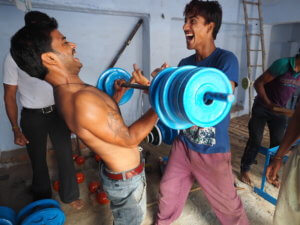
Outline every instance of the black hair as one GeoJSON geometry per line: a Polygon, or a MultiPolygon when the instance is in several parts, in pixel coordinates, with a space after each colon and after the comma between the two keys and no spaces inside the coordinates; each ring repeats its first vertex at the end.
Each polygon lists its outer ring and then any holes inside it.
{"type": "Polygon", "coordinates": [[[27,13],[26,13],[24,17],[25,25],[25,26],[29,26],[35,24],[43,24],[51,23],[51,22],[53,19],[46,14],[39,11],[31,11],[27,13]]]}
{"type": "Polygon", "coordinates": [[[10,52],[14,60],[19,67],[21,69],[30,75],[30,76],[38,78],[43,80],[48,72],[48,69],[44,66],[42,62],[41,55],[46,52],[52,52],[51,41],[52,43],[51,32],[56,29],[57,29],[58,25],[55,19],[51,18],[47,23],[35,23],[24,27],[19,30],[11,39],[11,45],[10,52]]]}
{"type": "Polygon", "coordinates": [[[184,12],[184,16],[201,16],[205,19],[206,23],[207,24],[211,22],[213,22],[215,25],[213,32],[213,38],[216,39],[219,30],[221,26],[222,20],[222,8],[218,1],[211,1],[191,0],[185,7],[184,12]]]}

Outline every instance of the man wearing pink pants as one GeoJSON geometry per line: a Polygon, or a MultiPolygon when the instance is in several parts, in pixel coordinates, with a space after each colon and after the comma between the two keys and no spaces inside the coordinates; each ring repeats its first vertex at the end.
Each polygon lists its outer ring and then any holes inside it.
{"type": "MultiPolygon", "coordinates": [[[[181,131],[179,136],[174,142],[169,156],[169,160],[160,184],[160,189],[159,210],[156,223],[158,225],[166,225],[170,224],[180,216],[189,192],[194,181],[197,180],[222,225],[248,225],[249,223],[241,201],[234,187],[234,180],[231,165],[231,157],[228,130],[231,115],[227,115],[220,123],[213,127],[203,128],[195,126],[181,131]]],[[[185,22],[183,28],[186,38],[187,48],[195,50],[195,54],[181,60],[178,66],[191,65],[202,67],[213,67],[219,69],[225,73],[231,82],[233,90],[237,86],[239,70],[237,58],[233,53],[220,48],[216,48],[214,41],[221,25],[222,17],[222,11],[221,7],[217,1],[205,1],[193,0],[186,5],[184,13],[185,17],[185,22]]]]}

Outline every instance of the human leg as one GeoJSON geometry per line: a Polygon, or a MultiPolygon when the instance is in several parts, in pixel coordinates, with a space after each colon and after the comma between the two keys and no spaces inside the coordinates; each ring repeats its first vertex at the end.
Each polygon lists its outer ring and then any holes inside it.
{"type": "Polygon", "coordinates": [[[283,115],[279,115],[274,113],[272,113],[271,118],[267,123],[269,128],[270,136],[270,148],[274,147],[279,145],[284,135],[287,124],[287,117],[283,115]]]}
{"type": "Polygon", "coordinates": [[[47,198],[51,198],[52,194],[51,185],[48,170],[46,159],[47,138],[48,130],[44,115],[42,114],[25,110],[22,110],[21,117],[21,123],[20,123],[23,133],[29,142],[26,146],[28,154],[30,158],[32,167],[33,174],[32,185],[32,191],[34,196],[34,200],[44,199],[47,198]]]}
{"type": "Polygon", "coordinates": [[[264,107],[258,104],[254,104],[253,107],[252,111],[252,115],[250,119],[248,124],[249,136],[243,155],[241,159],[241,180],[246,183],[251,184],[251,181],[248,173],[249,173],[250,168],[251,164],[253,164],[258,153],[261,143],[263,135],[264,128],[267,120],[268,118],[268,113],[264,107]]]}
{"type": "Polygon", "coordinates": [[[188,155],[188,151],[189,151],[183,143],[183,142],[178,139],[176,139],[173,144],[170,154],[169,159],[162,178],[160,182],[160,189],[159,206],[157,218],[156,225],[166,225],[170,224],[179,217],[182,211],[189,192],[194,180],[190,170],[190,165],[188,155]]]}
{"type": "Polygon", "coordinates": [[[300,183],[300,147],[299,145],[296,150],[294,150],[284,168],[283,176],[276,207],[274,215],[274,225],[280,225],[285,224],[294,225],[298,225],[300,220],[300,188],[299,190],[300,183]]]}
{"type": "Polygon", "coordinates": [[[146,213],[146,180],[144,172],[129,179],[125,180],[113,180],[107,177],[104,172],[104,163],[100,167],[100,177],[103,189],[107,194],[110,201],[110,206],[113,214],[114,220],[114,225],[140,225],[143,221],[145,217],[146,213]]]}
{"type": "Polygon", "coordinates": [[[224,153],[204,154],[198,153],[194,151],[190,151],[190,155],[191,161],[192,172],[194,176],[197,180],[201,187],[204,193],[211,205],[218,218],[223,225],[248,225],[249,223],[241,201],[238,195],[234,186],[234,178],[232,173],[231,160],[231,153],[224,153]]]}
{"type": "Polygon", "coordinates": [[[58,164],[59,177],[60,185],[59,193],[61,200],[65,203],[71,203],[79,198],[79,189],[76,180],[74,164],[72,157],[71,134],[68,128],[63,120],[59,116],[56,111],[48,115],[49,136],[56,152],[56,156],[58,164]]]}

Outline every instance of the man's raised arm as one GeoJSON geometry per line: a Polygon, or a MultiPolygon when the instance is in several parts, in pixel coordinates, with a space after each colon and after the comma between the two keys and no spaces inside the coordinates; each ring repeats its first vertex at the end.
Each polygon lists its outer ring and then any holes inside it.
{"type": "Polygon", "coordinates": [[[76,116],[75,120],[78,125],[78,135],[85,135],[87,131],[98,138],[104,141],[109,143],[126,147],[134,147],[138,145],[147,135],[152,129],[156,122],[158,117],[155,112],[151,109],[146,112],[143,116],[131,125],[127,127],[123,119],[117,106],[110,105],[101,98],[94,93],[90,92],[83,92],[76,97],[75,106],[76,116]]]}

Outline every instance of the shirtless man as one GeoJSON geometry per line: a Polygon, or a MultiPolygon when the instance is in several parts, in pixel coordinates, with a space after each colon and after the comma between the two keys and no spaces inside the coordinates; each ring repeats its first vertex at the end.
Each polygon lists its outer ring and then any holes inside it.
{"type": "MultiPolygon", "coordinates": [[[[65,37],[57,30],[57,26],[40,27],[35,26],[21,28],[14,36],[11,41],[11,53],[18,66],[32,76],[39,78],[48,82],[53,86],[55,99],[58,109],[71,131],[78,135],[85,144],[103,159],[104,163],[101,167],[100,174],[102,182],[103,188],[106,192],[111,202],[111,208],[113,213],[115,225],[134,224],[141,224],[144,217],[146,209],[145,193],[146,186],[143,165],[138,147],[138,145],[152,129],[158,118],[154,111],[150,109],[138,120],[129,127],[126,126],[121,115],[117,104],[125,90],[119,86],[124,81],[118,81],[115,85],[117,89],[113,99],[103,92],[91,86],[84,83],[78,76],[82,65],[78,58],[74,58],[76,45],[67,41],[65,37]]],[[[133,73],[134,81],[143,85],[147,84],[149,81],[143,77],[140,70],[136,67],[133,73]]]]}

